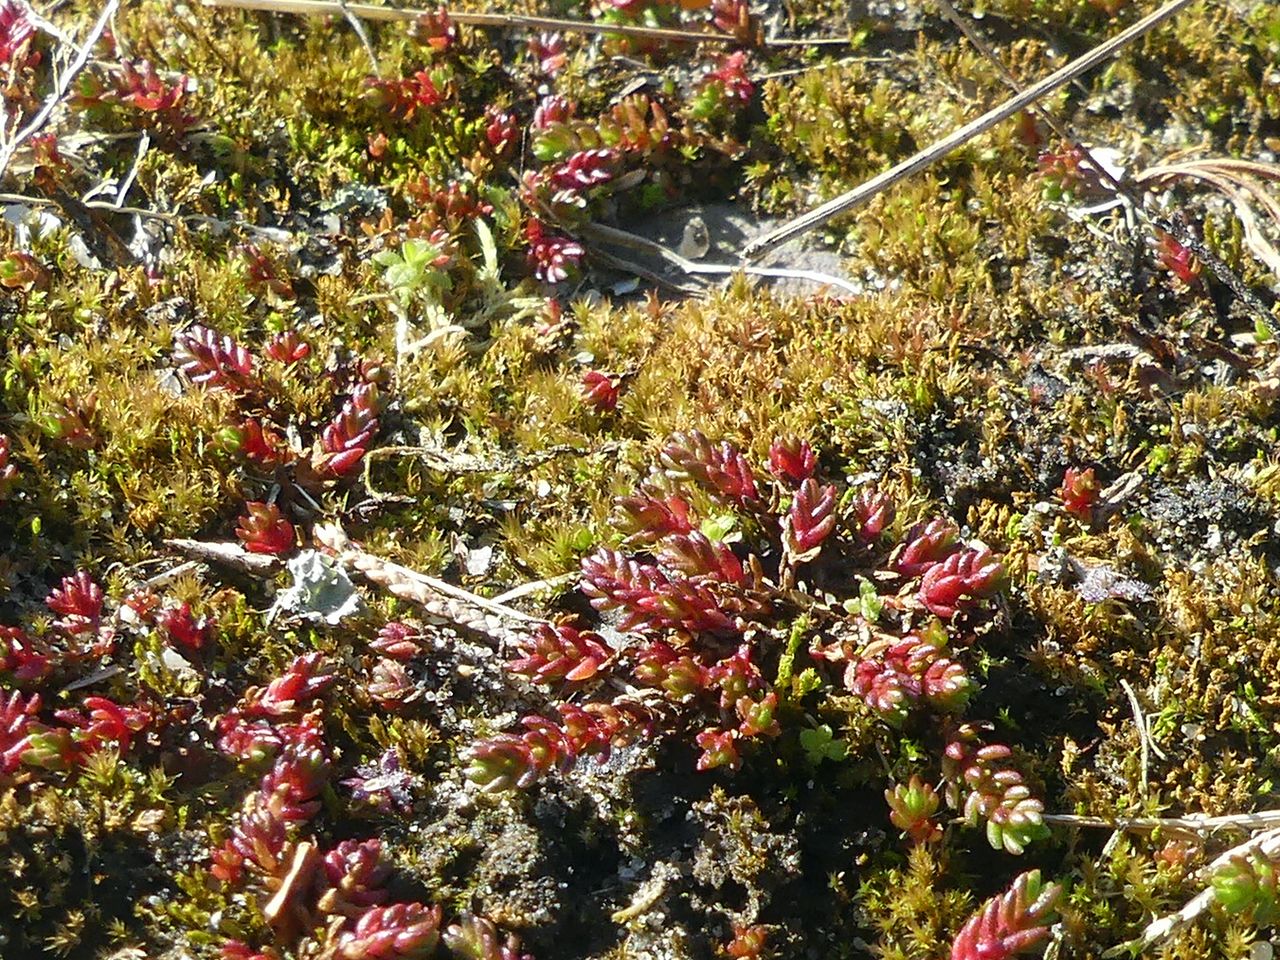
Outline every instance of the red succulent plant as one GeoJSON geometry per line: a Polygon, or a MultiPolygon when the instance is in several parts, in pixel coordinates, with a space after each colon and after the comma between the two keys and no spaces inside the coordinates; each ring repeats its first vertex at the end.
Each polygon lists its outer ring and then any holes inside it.
{"type": "Polygon", "coordinates": [[[245,504],[245,512],[239,519],[235,533],[247,551],[260,554],[279,555],[293,551],[295,544],[295,531],[293,525],[285,518],[276,504],[250,501],[245,504]]]}

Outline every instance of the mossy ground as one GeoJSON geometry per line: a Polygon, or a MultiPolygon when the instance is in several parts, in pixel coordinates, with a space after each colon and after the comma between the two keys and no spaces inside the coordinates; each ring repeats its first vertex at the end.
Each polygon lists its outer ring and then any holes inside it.
{"type": "MultiPolygon", "coordinates": [[[[515,318],[514,297],[544,294],[524,274],[514,176],[479,157],[487,103],[531,114],[540,83],[574,97],[592,117],[638,74],[678,106],[703,53],[613,61],[577,37],[559,79],[538,78],[512,33],[465,31],[446,107],[405,122],[370,105],[367,52],[344,21],[281,18],[143,0],[119,12],[108,62],[125,54],[192,77],[191,130],[154,125],[127,202],[188,220],[98,214],[124,241],[150,230],[160,261],[82,266],[65,227],[27,240],[0,226],[0,250],[25,246],[47,269],[48,284],[12,288],[0,308],[0,432],[10,436],[19,477],[0,510],[0,622],[48,626],[39,600],[62,576],[87,568],[115,595],[176,564],[165,538],[228,539],[246,500],[264,500],[280,477],[247,467],[221,440],[238,415],[228,394],[184,386],[171,371],[174,333],[199,321],[256,349],[275,331],[297,327],[314,347],[302,373],[268,365],[259,405],[311,436],[336,410],[352,358],[375,359],[391,370],[380,444],[417,448],[370,457],[368,476],[291,505],[299,526],[336,516],[369,551],[486,594],[571,572],[592,544],[611,541],[610,498],[632,490],[671,432],[692,429],[737,443],[758,462],[784,433],[810,439],[830,477],[873,475],[902,503],[948,515],[1006,558],[1012,582],[1001,627],[984,642],[981,703],[1054,812],[1105,817],[1237,813],[1277,807],[1280,758],[1280,353],[1265,327],[1207,271],[1195,288],[1177,285],[1114,213],[1079,221],[1045,195],[1030,127],[1011,120],[826,231],[868,293],[846,301],[779,299],[739,278],[696,298],[600,298],[609,281],[594,268],[560,292],[564,322],[515,318]],[[467,338],[405,355],[375,254],[421,210],[412,191],[466,178],[492,205],[506,300],[467,338]],[[1093,465],[1104,484],[1134,473],[1142,485],[1090,528],[1053,505],[1065,467],[1093,465]],[[1086,602],[1070,580],[1045,575],[1062,553],[1148,584],[1149,600],[1086,602]],[[293,297],[253,285],[237,247],[254,240],[294,278],[293,297]],[[580,399],[586,367],[625,375],[619,408],[601,414],[580,399]],[[1146,771],[1125,682],[1138,694],[1160,753],[1146,771]],[[377,204],[324,219],[354,183],[378,187],[377,204]],[[495,551],[480,573],[458,558],[487,544],[495,551]]],[[[1069,885],[1057,956],[1093,957],[1194,895],[1205,850],[1161,831],[1120,836],[1062,826],[1019,859],[991,852],[977,832],[951,825],[943,847],[911,850],[889,824],[881,788],[913,772],[927,734],[891,738],[858,704],[832,698],[733,774],[694,774],[690,745],[640,746],[524,793],[492,798],[462,788],[458,751],[539,703],[476,638],[432,626],[433,649],[413,675],[424,695],[391,717],[367,696],[367,639],[404,605],[370,590],[368,613],[332,629],[267,622],[274,584],[198,566],[164,588],[217,620],[217,645],[190,688],[135,647],[93,689],[125,702],[143,692],[165,705],[167,724],[126,758],[100,753],[80,775],[20,774],[0,795],[0,954],[209,956],[226,937],[263,935],[255,903],[224,896],[206,874],[207,854],[257,779],[217,755],[207,722],[304,651],[321,650],[342,667],[327,723],[341,774],[397,745],[421,783],[412,810],[378,813],[331,796],[319,830],[327,839],[380,835],[395,860],[398,896],[473,910],[518,933],[538,958],[711,957],[737,919],[767,924],[778,957],[936,958],[977,903],[1032,866],[1069,885]],[[847,742],[848,757],[814,763],[795,735],[822,722],[847,742]],[[615,922],[639,891],[656,891],[651,906],[615,922]]],[[[765,215],[788,215],[860,183],[1007,95],[994,69],[925,6],[846,16],[831,3],[769,5],[788,30],[855,35],[854,46],[752,55],[752,74],[775,72],[748,109],[739,152],[694,151],[671,164],[672,201],[731,198],[765,215]]],[[[1265,160],[1280,149],[1280,8],[1260,2],[1197,5],[1047,103],[1085,142],[1115,147],[1133,172],[1180,153],[1265,160]]],[[[1139,16],[1139,3],[1112,16],[1085,0],[994,0],[980,26],[1017,76],[1034,79],[1139,16]]],[[[142,117],[119,110],[66,118],[61,142],[79,192],[132,168],[142,117]]],[[[1206,244],[1270,305],[1280,284],[1250,252],[1237,214],[1212,193],[1185,185],[1159,188],[1156,203],[1203,225],[1206,244]]],[[[1242,957],[1270,932],[1215,912],[1161,948],[1169,958],[1242,957]]],[[[402,76],[427,59],[399,26],[369,26],[383,77],[402,76]]],[[[490,301],[467,266],[449,308],[472,315],[490,301]]],[[[95,12],[79,1],[58,11],[59,23],[83,29],[95,12]]],[[[16,161],[8,189],[41,198],[27,167],[16,161]]],[[[452,225],[468,264],[481,256],[466,222],[452,225]]],[[[543,594],[538,612],[580,606],[580,598],[543,594]]],[[[539,13],[585,17],[576,3],[539,13]]]]}

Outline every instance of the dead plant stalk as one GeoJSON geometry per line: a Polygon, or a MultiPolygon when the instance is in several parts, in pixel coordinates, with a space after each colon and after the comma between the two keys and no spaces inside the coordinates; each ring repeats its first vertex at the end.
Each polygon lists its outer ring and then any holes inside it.
{"type": "Polygon", "coordinates": [[[898,164],[844,194],[829,201],[747,244],[742,251],[743,259],[752,260],[795,237],[821,227],[837,216],[855,209],[898,182],[933,165],[966,143],[1109,59],[1125,47],[1177,14],[1196,0],[1170,0],[1162,6],[1130,27],[979,117],[898,164]]]}
{"type": "MultiPolygon", "coordinates": [[[[741,41],[731,35],[689,30],[621,25],[512,14],[463,12],[450,10],[448,14],[452,21],[467,26],[499,28],[515,28],[629,36],[668,41],[736,45],[741,41]]],[[[313,16],[357,17],[363,20],[393,22],[412,22],[430,11],[421,9],[381,7],[359,3],[343,3],[336,0],[203,0],[205,6],[240,9],[274,13],[313,16]]]]}

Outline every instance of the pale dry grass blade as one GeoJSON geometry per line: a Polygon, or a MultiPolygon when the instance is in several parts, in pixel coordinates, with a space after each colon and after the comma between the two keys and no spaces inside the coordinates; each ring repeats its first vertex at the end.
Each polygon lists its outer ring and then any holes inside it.
{"type": "Polygon", "coordinates": [[[1280,252],[1270,241],[1260,226],[1255,210],[1262,209],[1276,229],[1280,231],[1280,199],[1271,193],[1263,181],[1280,182],[1280,164],[1228,158],[1206,158],[1160,164],[1139,172],[1134,178],[1137,183],[1149,183],[1178,178],[1195,180],[1214,188],[1231,202],[1244,231],[1245,242],[1257,258],[1280,279],[1280,252]]]}

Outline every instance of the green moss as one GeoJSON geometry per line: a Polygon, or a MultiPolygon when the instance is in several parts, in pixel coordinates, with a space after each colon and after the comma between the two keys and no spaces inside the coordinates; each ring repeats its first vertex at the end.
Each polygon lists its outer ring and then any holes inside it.
{"type": "MultiPolygon", "coordinates": [[[[397,117],[376,105],[366,50],[342,19],[304,20],[146,1],[117,16],[114,52],[90,68],[104,78],[121,55],[191,76],[194,128],[181,137],[122,105],[54,121],[72,165],[63,185],[72,197],[135,170],[127,204],[155,212],[147,262],[82,267],[68,226],[26,240],[0,225],[0,252],[23,247],[48,273],[0,302],[0,422],[18,476],[0,488],[0,619],[42,640],[59,636],[40,598],[77,567],[92,570],[117,603],[158,574],[160,595],[216,622],[209,647],[178,662],[160,630],[122,626],[118,651],[46,682],[42,721],[91,693],[155,707],[152,731],[123,756],[101,751],[76,773],[21,769],[0,779],[0,860],[8,950],[87,956],[122,946],[210,955],[230,936],[269,945],[265,889],[229,897],[206,868],[265,769],[220,756],[210,723],[305,652],[323,651],[338,677],[323,718],[338,780],[393,748],[421,787],[407,810],[356,804],[332,784],[313,831],[318,843],[379,835],[396,867],[396,896],[477,911],[524,933],[539,956],[709,955],[744,915],[771,927],[779,956],[858,955],[863,941],[884,957],[934,958],[976,906],[1020,868],[956,826],[939,847],[907,849],[889,823],[879,790],[934,762],[928,731],[891,732],[854,696],[815,697],[807,634],[793,652],[787,733],[741,777],[684,775],[690,758],[637,750],[511,801],[462,794],[460,752],[549,704],[500,671],[511,652],[494,639],[427,625],[425,652],[408,667],[416,698],[387,708],[369,692],[379,658],[367,644],[384,621],[413,612],[371,589],[369,613],[333,628],[283,623],[264,614],[287,575],[255,577],[206,565],[176,574],[166,538],[231,539],[246,500],[276,499],[306,537],[316,520],[337,518],[373,553],[491,596],[526,581],[572,575],[595,544],[616,542],[611,499],[635,488],[670,433],[692,429],[736,443],[758,464],[781,434],[808,438],[831,479],[875,477],[899,504],[894,535],[929,513],[948,514],[1005,557],[1012,584],[994,627],[971,641],[983,702],[1052,812],[1100,816],[1226,814],[1273,806],[1280,758],[1280,628],[1273,537],[1279,499],[1272,341],[1207,272],[1199,289],[1176,289],[1116,218],[1082,223],[1045,198],[1035,154],[1055,146],[1046,129],[1012,120],[838,221],[823,235],[869,292],[852,300],[778,298],[740,278],[700,298],[605,298],[612,277],[561,288],[559,319],[527,272],[520,176],[539,165],[525,147],[499,159],[487,145],[485,107],[495,103],[529,121],[542,86],[574,98],[583,121],[608,113],[633,77],[670,117],[672,148],[653,147],[631,169],[643,182],[602,191],[585,215],[605,220],[700,198],[786,215],[852,188],[1006,97],[996,70],[938,21],[858,24],[858,61],[828,48],[751,54],[749,74],[773,73],[746,114],[716,133],[688,111],[710,53],[649,57],[652,74],[570,36],[564,73],[542,77],[510,31],[465,30],[453,52],[432,52],[392,24],[370,30],[383,79],[447,65],[453,79],[440,106],[397,117]],[[319,436],[366,373],[386,396],[367,475],[319,479],[307,473],[319,436]],[[239,393],[194,386],[173,369],[174,335],[201,322],[257,353],[257,385],[239,393]],[[440,227],[455,247],[447,289],[424,283],[397,301],[376,258],[440,227]],[[1136,473],[1144,483],[1086,524],[1056,506],[1064,469],[1091,464],[1107,484],[1136,473]],[[1151,600],[1093,602],[1051,569],[1056,550],[1150,586],[1151,600]],[[298,446],[296,462],[276,468],[245,459],[227,429],[265,417],[298,446]],[[658,866],[690,862],[703,858],[625,932],[608,919],[658,866]],[[593,368],[622,378],[619,408],[601,413],[582,401],[582,374],[593,368]],[[261,358],[269,338],[295,328],[312,348],[297,365],[261,358]],[[266,289],[242,249],[252,242],[292,281],[293,294],[266,289]],[[848,746],[814,762],[798,731],[825,730],[848,746]],[[1143,778],[1141,740],[1122,680],[1136,690],[1154,746],[1143,778]],[[406,350],[444,316],[466,332],[406,350]],[[450,210],[450,183],[492,212],[450,210]],[[494,551],[480,574],[459,558],[484,546],[494,551]],[[482,215],[496,241],[487,255],[473,222],[482,215]],[[138,130],[153,136],[135,172],[138,130]]],[[[1265,3],[1243,11],[1203,3],[1046,104],[1086,142],[1116,147],[1132,173],[1186,150],[1255,160],[1280,137],[1279,19],[1265,3]]],[[[1061,950],[1092,957],[1195,895],[1195,867],[1219,847],[1179,854],[1180,837],[1135,832],[1117,841],[1058,825],[1035,866],[1070,885],[1061,950]]],[[[980,25],[1024,83],[1138,16],[1081,0],[992,0],[980,25]]],[[[1236,213],[1196,185],[1145,184],[1203,227],[1205,243],[1252,287],[1273,284],[1236,213]]],[[[1246,956],[1255,931],[1217,914],[1171,940],[1168,957],[1246,956]]],[[[786,29],[845,34],[846,10],[801,2],[786,29]]],[[[9,185],[48,213],[61,210],[22,154],[9,185]]],[[[586,609],[567,584],[518,602],[541,614],[586,609]]],[[[98,246],[135,238],[133,218],[96,209],[98,246]]],[[[82,29],[97,12],[81,1],[55,12],[62,26],[82,29]]]]}

